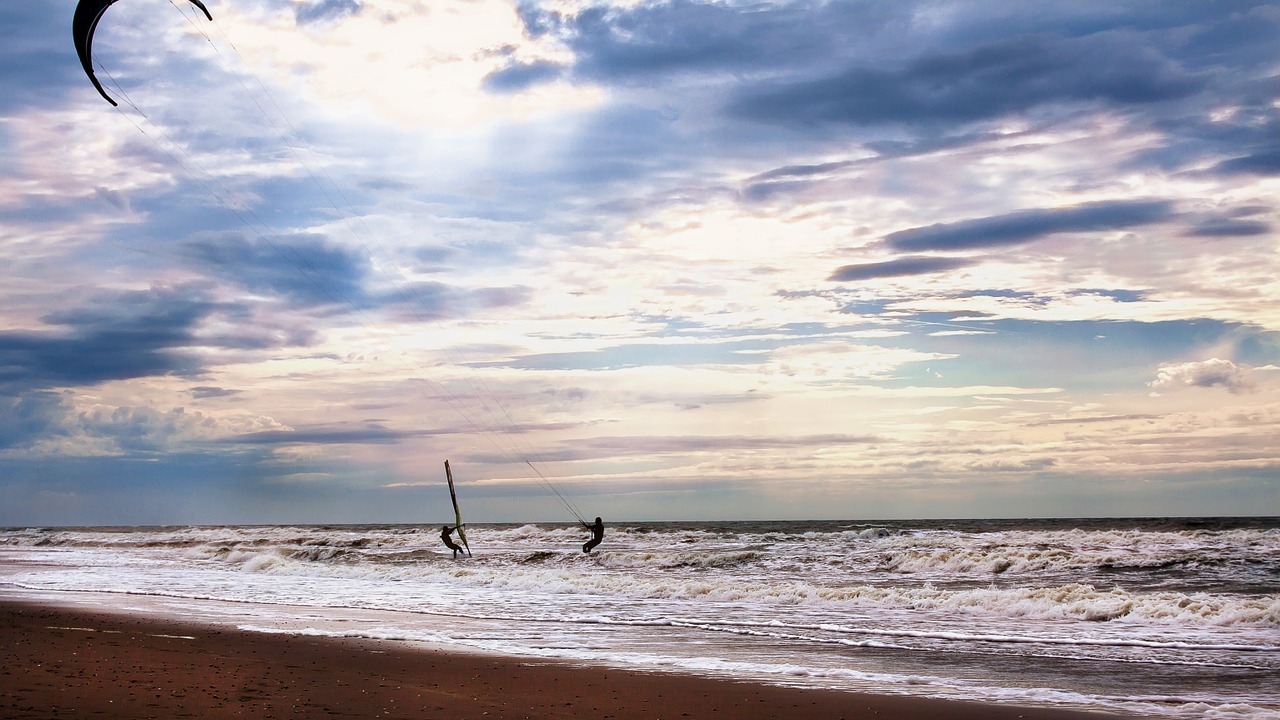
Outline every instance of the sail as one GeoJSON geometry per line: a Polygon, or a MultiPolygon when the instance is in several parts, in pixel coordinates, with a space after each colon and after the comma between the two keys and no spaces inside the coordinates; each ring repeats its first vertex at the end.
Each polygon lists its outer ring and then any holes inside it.
{"type": "Polygon", "coordinates": [[[450,467],[448,460],[445,460],[444,464],[452,503],[455,512],[456,530],[460,539],[467,552],[468,556],[472,556],[466,536],[457,499],[450,467]]]}

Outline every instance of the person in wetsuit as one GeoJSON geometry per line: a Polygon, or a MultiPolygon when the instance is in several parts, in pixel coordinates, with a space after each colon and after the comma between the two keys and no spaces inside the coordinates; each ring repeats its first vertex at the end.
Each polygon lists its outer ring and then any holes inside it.
{"type": "Polygon", "coordinates": [[[589,525],[583,523],[584,527],[588,528],[592,533],[592,538],[583,545],[583,553],[589,553],[595,547],[600,544],[603,539],[604,531],[604,526],[601,517],[596,517],[594,525],[589,525]]]}
{"type": "Polygon", "coordinates": [[[464,549],[452,540],[452,534],[456,528],[446,525],[441,528],[442,530],[440,536],[444,544],[453,551],[453,556],[456,560],[458,553],[464,549]]]}

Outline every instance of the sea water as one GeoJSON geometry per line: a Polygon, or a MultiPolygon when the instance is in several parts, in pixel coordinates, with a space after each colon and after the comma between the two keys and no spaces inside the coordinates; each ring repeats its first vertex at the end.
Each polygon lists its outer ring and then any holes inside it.
{"type": "Polygon", "coordinates": [[[434,526],[344,526],[41,528],[0,530],[0,596],[76,603],[223,623],[255,631],[393,639],[573,662],[711,675],[782,684],[1113,711],[1162,718],[1280,718],[1280,518],[1198,519],[610,523],[603,544],[587,556],[579,548],[589,535],[581,526],[546,523],[467,525],[473,557],[454,560],[434,526]]]}

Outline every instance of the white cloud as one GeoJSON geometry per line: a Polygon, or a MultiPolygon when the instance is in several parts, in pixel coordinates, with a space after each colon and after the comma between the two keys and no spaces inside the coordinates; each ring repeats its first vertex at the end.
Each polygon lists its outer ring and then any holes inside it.
{"type": "Polygon", "coordinates": [[[1208,360],[1161,366],[1157,372],[1157,378],[1148,385],[1156,390],[1172,390],[1184,387],[1223,387],[1233,393],[1252,391],[1256,386],[1252,376],[1252,368],[1219,358],[1212,358],[1208,360]]]}

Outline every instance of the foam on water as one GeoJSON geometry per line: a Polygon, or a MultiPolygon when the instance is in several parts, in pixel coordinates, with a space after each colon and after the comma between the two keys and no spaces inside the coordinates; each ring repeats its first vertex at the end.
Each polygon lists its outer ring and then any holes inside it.
{"type": "Polygon", "coordinates": [[[1280,522],[1256,519],[1217,521],[1005,521],[940,523],[641,523],[610,527],[605,544],[589,556],[578,550],[585,534],[577,525],[469,525],[475,558],[455,563],[439,543],[437,526],[225,527],[16,529],[0,532],[0,591],[148,598],[171,610],[268,631],[349,635],[449,644],[478,650],[733,676],[788,683],[1119,710],[1161,717],[1280,718],[1280,693],[1268,679],[1280,674],[1280,522]],[[1168,686],[1181,689],[1177,697],[1158,694],[1168,686]]]}

